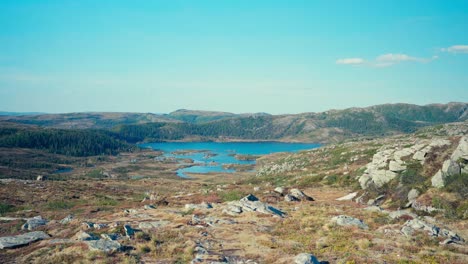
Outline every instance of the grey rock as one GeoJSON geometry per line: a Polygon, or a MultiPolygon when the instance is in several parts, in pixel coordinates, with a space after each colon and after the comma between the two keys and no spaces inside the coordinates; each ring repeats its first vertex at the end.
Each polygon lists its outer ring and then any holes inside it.
{"type": "Polygon", "coordinates": [[[122,247],[120,243],[116,241],[102,240],[93,240],[91,241],[87,241],[85,242],[91,250],[101,251],[106,252],[112,252],[119,251],[123,248],[122,247]]]}
{"type": "Polygon", "coordinates": [[[158,221],[144,222],[139,223],[139,224],[138,228],[143,229],[149,229],[158,228],[166,226],[171,223],[169,221],[161,220],[158,221]]]}
{"type": "Polygon", "coordinates": [[[369,206],[365,208],[364,209],[364,210],[372,212],[384,212],[384,211],[381,207],[374,205],[370,206],[369,206]]]}
{"type": "Polygon", "coordinates": [[[109,225],[102,223],[95,223],[93,226],[94,229],[99,229],[97,230],[102,229],[109,227],[107,226],[109,225]]]}
{"type": "Polygon", "coordinates": [[[294,188],[290,190],[289,194],[294,197],[301,201],[307,200],[308,201],[313,201],[315,200],[311,197],[303,193],[303,191],[294,188]]]}
{"type": "Polygon", "coordinates": [[[358,193],[359,192],[354,192],[352,193],[351,193],[347,195],[336,199],[338,201],[345,201],[354,199],[354,197],[356,197],[358,193]]]}
{"type": "Polygon", "coordinates": [[[225,209],[223,209],[223,213],[233,216],[240,214],[243,212],[241,206],[231,205],[227,205],[225,209]]]}
{"type": "Polygon", "coordinates": [[[419,197],[420,193],[417,189],[411,189],[408,194],[407,197],[407,198],[409,202],[413,202],[415,200],[419,197]]]}
{"type": "Polygon", "coordinates": [[[302,253],[297,255],[294,257],[294,264],[320,264],[320,263],[314,255],[306,253],[302,253]]]}
{"type": "Polygon", "coordinates": [[[59,238],[57,239],[53,239],[47,240],[47,243],[52,245],[61,244],[73,244],[78,242],[75,240],[69,239],[59,238]]]}
{"type": "Polygon", "coordinates": [[[93,234],[88,233],[83,231],[79,231],[75,236],[77,240],[82,241],[99,240],[99,237],[93,234]]]}
{"type": "Polygon", "coordinates": [[[427,231],[429,235],[434,236],[438,236],[439,234],[440,228],[434,225],[425,222],[419,219],[411,219],[413,220],[408,220],[404,225],[406,228],[404,233],[402,229],[402,232],[406,235],[408,232],[411,236],[414,232],[414,230],[422,230],[427,231]],[[413,231],[410,230],[412,229],[413,231]]]}
{"type": "Polygon", "coordinates": [[[453,153],[452,154],[451,159],[457,161],[460,159],[468,160],[468,135],[467,137],[466,135],[461,138],[457,147],[453,153]]]}
{"type": "Polygon", "coordinates": [[[125,225],[123,226],[125,233],[125,234],[128,238],[132,238],[134,235],[138,230],[134,229],[129,225],[125,225]]]}
{"type": "Polygon", "coordinates": [[[294,196],[290,194],[288,194],[284,196],[284,200],[288,202],[296,202],[301,200],[299,199],[294,196]]]}
{"type": "Polygon", "coordinates": [[[284,194],[284,188],[282,187],[276,187],[274,190],[274,192],[281,194],[284,194]]]}
{"type": "Polygon", "coordinates": [[[444,211],[444,209],[436,208],[432,206],[428,205],[425,205],[421,203],[416,200],[412,202],[411,205],[412,208],[418,211],[422,211],[430,213],[439,211],[440,212],[444,211]]]}
{"type": "Polygon", "coordinates": [[[26,230],[26,229],[31,231],[35,229],[40,226],[46,225],[49,222],[40,216],[35,216],[37,217],[27,219],[25,224],[21,227],[22,230],[26,230]]]}
{"type": "Polygon", "coordinates": [[[398,175],[394,172],[387,170],[380,170],[373,172],[371,175],[372,180],[377,187],[381,188],[384,184],[389,182],[397,176],[398,175]]]}
{"type": "Polygon", "coordinates": [[[112,233],[108,234],[101,234],[101,238],[105,239],[106,240],[113,241],[121,239],[123,237],[119,234],[115,233],[112,233]]]}
{"type": "Polygon", "coordinates": [[[397,211],[393,211],[389,213],[389,217],[393,219],[398,219],[402,217],[403,216],[408,216],[414,219],[415,218],[417,218],[417,215],[413,213],[409,210],[399,210],[397,211]]]}
{"type": "Polygon", "coordinates": [[[389,170],[395,172],[400,172],[405,170],[406,168],[406,166],[399,162],[392,160],[391,160],[389,164],[389,170]]]}
{"type": "Polygon", "coordinates": [[[332,218],[332,221],[341,226],[356,226],[363,229],[368,229],[368,226],[360,220],[359,219],[344,215],[340,215],[332,218]]]}
{"type": "Polygon", "coordinates": [[[204,202],[200,204],[186,204],[185,206],[185,210],[198,210],[211,209],[214,207],[209,203],[204,202]]]}
{"type": "Polygon", "coordinates": [[[455,161],[451,159],[449,159],[444,162],[441,170],[440,170],[432,177],[431,182],[433,187],[440,188],[444,187],[448,178],[451,176],[458,175],[462,172],[460,164],[459,164],[455,161]]]}
{"type": "Polygon", "coordinates": [[[155,209],[157,208],[153,205],[144,205],[144,209],[149,210],[155,209]]]}
{"type": "Polygon", "coordinates": [[[35,232],[31,232],[19,235],[6,237],[0,237],[0,249],[16,248],[22,246],[24,246],[37,241],[49,238],[49,235],[42,231],[33,231],[35,232]]]}
{"type": "Polygon", "coordinates": [[[67,216],[61,220],[60,221],[61,224],[67,224],[73,220],[74,218],[74,216],[70,214],[70,215],[67,216]]]}
{"type": "Polygon", "coordinates": [[[42,175],[38,175],[40,176],[37,176],[36,180],[39,181],[45,181],[47,177],[42,175]]]}
{"type": "Polygon", "coordinates": [[[284,217],[285,213],[278,209],[265,203],[260,202],[256,196],[250,194],[238,201],[233,201],[228,203],[226,207],[223,211],[224,212],[231,215],[239,214],[238,212],[242,213],[243,212],[257,212],[266,214],[270,214],[282,217],[284,217]]]}
{"type": "Polygon", "coordinates": [[[85,221],[87,222],[83,222],[82,224],[86,229],[90,229],[94,228],[94,223],[92,222],[85,221]]]}

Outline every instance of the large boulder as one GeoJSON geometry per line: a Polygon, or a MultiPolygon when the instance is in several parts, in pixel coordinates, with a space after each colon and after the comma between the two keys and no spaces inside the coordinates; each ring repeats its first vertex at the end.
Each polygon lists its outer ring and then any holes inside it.
{"type": "Polygon", "coordinates": [[[451,159],[457,161],[460,159],[468,160],[468,136],[463,136],[460,140],[458,146],[454,152],[452,154],[451,159]]]}
{"type": "Polygon", "coordinates": [[[42,231],[34,231],[36,232],[31,232],[19,235],[6,237],[0,237],[0,249],[15,248],[22,246],[24,246],[37,241],[49,238],[49,235],[42,231]]]}
{"type": "Polygon", "coordinates": [[[452,159],[449,159],[444,162],[441,170],[440,170],[432,177],[431,182],[433,187],[435,187],[440,188],[445,186],[447,180],[450,176],[459,175],[462,171],[461,172],[461,167],[459,163],[452,159]]]}

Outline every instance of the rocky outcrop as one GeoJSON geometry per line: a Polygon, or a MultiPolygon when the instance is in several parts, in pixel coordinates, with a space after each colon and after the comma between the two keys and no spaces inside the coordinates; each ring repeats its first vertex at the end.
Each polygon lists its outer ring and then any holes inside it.
{"type": "Polygon", "coordinates": [[[284,217],[285,213],[278,209],[265,203],[261,202],[258,198],[251,194],[250,194],[238,201],[229,202],[223,212],[230,215],[237,215],[244,212],[257,212],[267,214],[276,215],[274,216],[284,217]]]}
{"type": "Polygon", "coordinates": [[[344,215],[341,215],[333,217],[331,221],[341,226],[356,226],[362,229],[368,229],[368,226],[362,221],[356,218],[344,215]]]}
{"type": "Polygon", "coordinates": [[[402,234],[403,234],[409,237],[414,235],[416,231],[425,231],[428,235],[436,237],[446,237],[447,239],[440,244],[447,244],[454,243],[461,244],[465,241],[459,235],[452,231],[447,229],[442,229],[437,226],[433,224],[428,223],[420,219],[413,219],[407,221],[404,225],[401,230],[402,234]]]}
{"type": "Polygon", "coordinates": [[[42,231],[34,231],[36,232],[31,232],[15,236],[4,237],[0,237],[0,249],[16,248],[30,244],[30,243],[49,238],[49,235],[42,231]]]}

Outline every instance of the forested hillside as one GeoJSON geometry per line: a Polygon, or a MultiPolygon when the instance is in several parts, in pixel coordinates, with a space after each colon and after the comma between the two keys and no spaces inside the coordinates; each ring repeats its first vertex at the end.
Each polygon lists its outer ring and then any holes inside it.
{"type": "Polygon", "coordinates": [[[105,154],[110,155],[116,154],[120,151],[132,150],[132,146],[111,136],[111,133],[105,131],[89,130],[71,130],[49,129],[26,127],[6,127],[4,126],[0,128],[0,147],[9,148],[26,148],[44,150],[51,153],[68,155],[73,156],[89,156],[105,154]]]}

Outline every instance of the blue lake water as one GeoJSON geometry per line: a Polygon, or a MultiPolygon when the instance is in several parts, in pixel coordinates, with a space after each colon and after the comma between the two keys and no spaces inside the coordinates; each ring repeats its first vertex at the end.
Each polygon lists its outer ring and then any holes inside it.
{"type": "Polygon", "coordinates": [[[177,170],[177,175],[181,177],[188,177],[186,173],[232,172],[235,171],[222,168],[222,164],[255,164],[254,160],[239,160],[234,157],[236,154],[243,155],[262,155],[280,152],[296,152],[302,150],[317,148],[321,144],[307,143],[293,143],[271,142],[183,142],[163,142],[159,143],[151,143],[141,144],[140,147],[163,151],[166,158],[175,158],[179,160],[186,159],[192,159],[196,165],[177,170]],[[178,151],[204,151],[206,152],[173,153],[178,151]]]}

